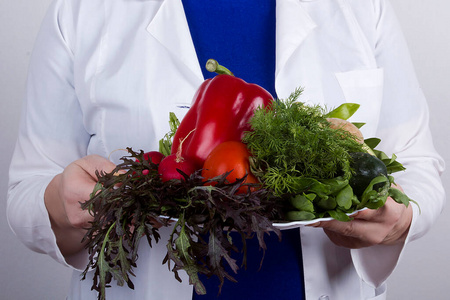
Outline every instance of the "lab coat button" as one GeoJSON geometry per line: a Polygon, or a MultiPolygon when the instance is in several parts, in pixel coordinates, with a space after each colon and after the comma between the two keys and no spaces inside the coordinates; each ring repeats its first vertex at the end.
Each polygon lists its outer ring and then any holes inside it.
{"type": "Polygon", "coordinates": [[[329,300],[329,299],[328,295],[321,295],[318,300],[329,300]]]}

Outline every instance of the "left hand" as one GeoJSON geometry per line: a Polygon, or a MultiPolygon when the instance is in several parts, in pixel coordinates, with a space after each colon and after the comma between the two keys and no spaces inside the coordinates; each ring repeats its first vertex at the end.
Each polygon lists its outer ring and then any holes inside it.
{"type": "Polygon", "coordinates": [[[358,212],[350,222],[343,222],[335,220],[315,223],[311,226],[318,227],[322,227],[332,242],[339,246],[355,249],[360,248],[367,247],[380,244],[389,245],[400,243],[405,241],[412,219],[412,209],[411,204],[407,207],[394,201],[393,199],[388,198],[384,206],[376,210],[369,209],[358,212]]]}

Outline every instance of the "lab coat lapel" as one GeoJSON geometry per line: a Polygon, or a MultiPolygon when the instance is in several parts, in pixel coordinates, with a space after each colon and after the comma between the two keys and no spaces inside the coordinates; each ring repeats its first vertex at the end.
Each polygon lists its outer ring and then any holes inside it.
{"type": "MultiPolygon", "coordinates": [[[[181,62],[181,65],[189,69],[199,80],[203,80],[203,75],[196,54],[185,15],[181,0],[161,0],[162,3],[158,11],[147,27],[147,31],[170,52],[173,57],[181,62]]],[[[275,78],[276,82],[280,80],[279,76],[288,65],[287,62],[296,50],[316,26],[315,22],[311,18],[306,10],[301,4],[301,0],[278,0],[276,8],[276,63],[275,78]]]]}
{"type": "MultiPolygon", "coordinates": [[[[203,77],[192,40],[181,0],[163,0],[160,8],[147,27],[147,31],[175,57],[179,60],[198,77],[203,80],[203,77]]],[[[316,25],[307,12],[302,6],[299,0],[284,0],[277,1],[276,12],[277,21],[276,22],[276,78],[285,67],[288,60],[316,25]]]]}
{"type": "Polygon", "coordinates": [[[305,8],[301,5],[300,0],[284,0],[280,1],[277,1],[276,8],[276,68],[275,77],[277,81],[279,75],[287,65],[287,62],[294,52],[302,43],[309,34],[316,26],[316,25],[309,15],[305,8]]]}
{"type": "Polygon", "coordinates": [[[147,27],[147,31],[172,54],[173,58],[180,60],[181,65],[192,71],[200,80],[204,80],[190,33],[183,6],[181,0],[162,0],[163,2],[158,11],[147,27]]]}

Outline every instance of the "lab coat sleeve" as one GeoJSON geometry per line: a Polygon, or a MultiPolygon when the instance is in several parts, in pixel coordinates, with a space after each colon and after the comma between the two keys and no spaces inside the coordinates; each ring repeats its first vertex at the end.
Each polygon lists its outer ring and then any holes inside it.
{"type": "Polygon", "coordinates": [[[413,204],[413,217],[406,243],[392,246],[378,246],[357,250],[352,250],[352,256],[357,271],[363,280],[376,287],[380,286],[394,270],[404,248],[405,244],[418,238],[425,234],[437,219],[443,208],[445,201],[445,195],[440,178],[444,168],[443,159],[435,152],[429,128],[429,115],[426,100],[419,86],[406,44],[393,10],[388,0],[374,0],[374,6],[378,21],[375,51],[378,66],[384,70],[384,94],[381,115],[377,135],[383,142],[377,147],[390,155],[394,153],[398,156],[398,160],[406,167],[406,171],[394,173],[396,183],[400,185],[408,196],[417,202],[419,206],[413,204]]]}
{"type": "Polygon", "coordinates": [[[66,265],[71,264],[81,268],[82,262],[86,265],[83,257],[79,255],[65,259],[57,247],[56,239],[51,228],[49,217],[44,202],[44,193],[48,184],[55,175],[62,172],[69,163],[85,155],[90,136],[83,126],[82,113],[74,88],[73,71],[73,63],[74,51],[70,39],[73,34],[73,30],[69,1],[57,0],[51,4],[41,26],[30,61],[25,100],[23,104],[19,133],[9,172],[9,184],[7,204],[7,213],[8,221],[12,230],[25,245],[36,252],[47,254],[59,262],[66,265]]]}

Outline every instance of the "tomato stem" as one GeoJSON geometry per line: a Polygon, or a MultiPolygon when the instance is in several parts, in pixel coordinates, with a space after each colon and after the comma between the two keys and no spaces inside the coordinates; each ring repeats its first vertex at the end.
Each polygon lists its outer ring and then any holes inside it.
{"type": "Polygon", "coordinates": [[[230,70],[223,66],[219,64],[216,60],[212,59],[208,59],[208,60],[206,63],[206,69],[210,72],[215,72],[220,75],[223,74],[234,76],[234,75],[230,70]]]}

